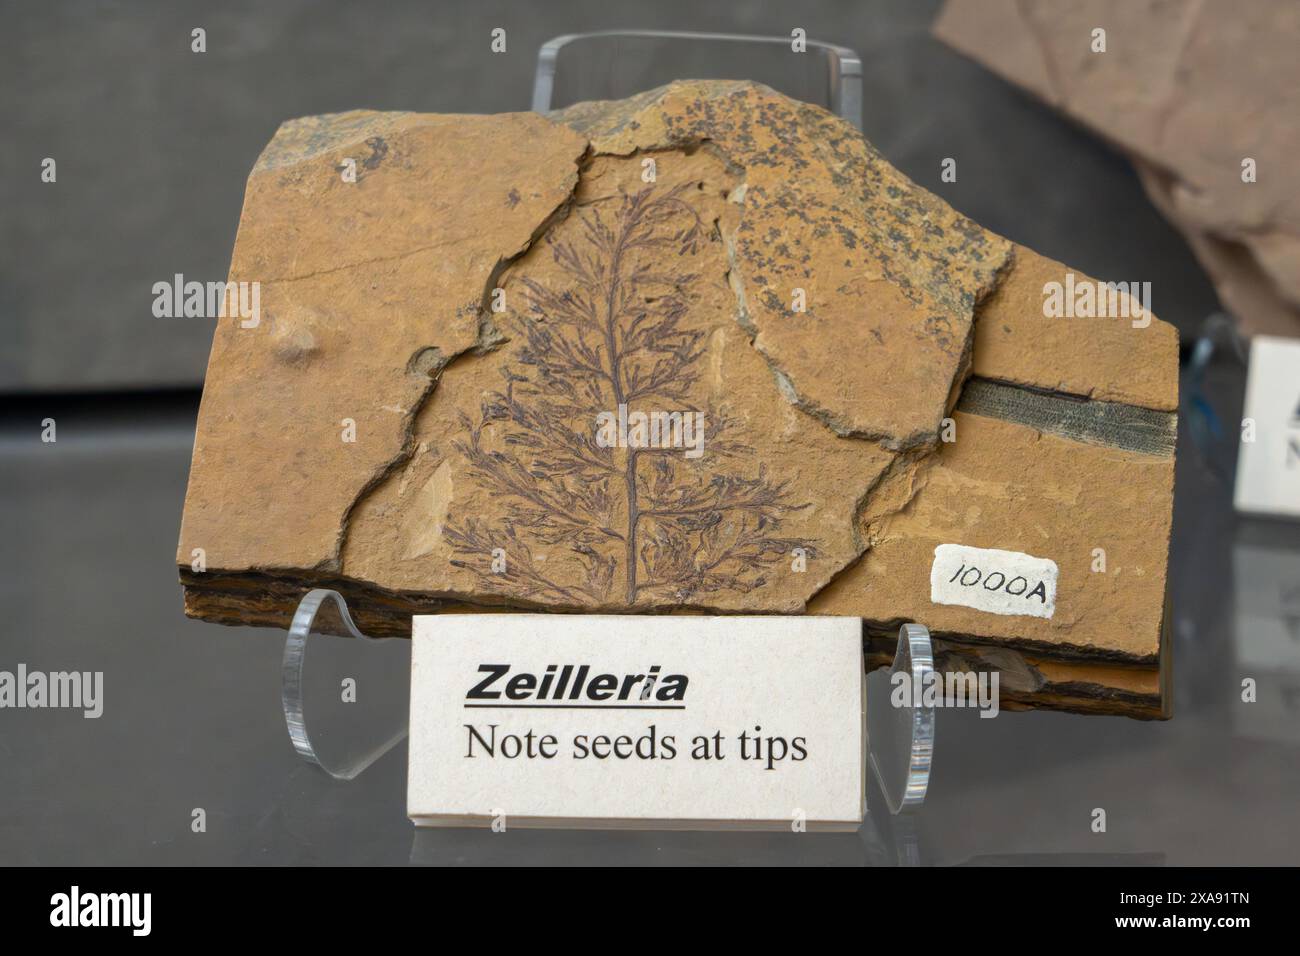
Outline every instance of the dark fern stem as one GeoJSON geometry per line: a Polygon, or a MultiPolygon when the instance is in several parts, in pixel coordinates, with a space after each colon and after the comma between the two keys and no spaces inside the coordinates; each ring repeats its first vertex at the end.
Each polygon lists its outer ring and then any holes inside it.
{"type": "MultiPolygon", "coordinates": [[[[483,402],[478,423],[462,417],[466,437],[455,444],[476,481],[504,504],[505,520],[497,537],[477,517],[450,522],[445,533],[456,554],[452,564],[473,571],[488,591],[581,605],[609,603],[622,562],[622,598],[629,607],[644,595],[670,604],[721,591],[748,592],[766,583],[762,569],[800,546],[813,557],[814,546],[774,534],[785,514],[808,506],[792,503],[788,482],[769,479],[764,465],[750,478],[708,471],[675,448],[617,449],[600,446],[595,439],[595,411],[643,406],[694,412],[688,397],[698,378],[697,363],[704,353],[706,332],[681,327],[698,274],[667,274],[653,264],[669,256],[694,256],[706,233],[700,216],[682,197],[694,182],[663,191],[652,187],[622,197],[610,221],[595,207],[581,217],[577,241],[550,241],[552,257],[571,281],[565,290],[551,290],[525,276],[530,313],[510,326],[523,342],[518,367],[503,369],[504,387],[483,402]],[[535,551],[565,549],[585,568],[581,583],[568,583],[559,561],[549,565],[535,551]],[[509,453],[483,448],[483,429],[498,424],[509,453]],[[494,574],[485,559],[497,547],[506,551],[505,568],[494,574]]],[[[731,419],[725,408],[706,411],[705,449],[718,460],[753,452],[725,437],[731,419]]]]}

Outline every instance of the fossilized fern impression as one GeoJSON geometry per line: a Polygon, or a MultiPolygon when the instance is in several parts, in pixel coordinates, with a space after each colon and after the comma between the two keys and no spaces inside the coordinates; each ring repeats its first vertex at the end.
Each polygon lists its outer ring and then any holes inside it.
{"type": "Polygon", "coordinates": [[[485,397],[477,422],[462,414],[464,437],[454,443],[476,481],[499,501],[499,516],[493,523],[470,515],[454,516],[443,533],[456,551],[453,563],[474,573],[486,590],[579,605],[683,603],[721,591],[745,593],[765,583],[765,569],[795,552],[815,553],[815,544],[778,535],[784,515],[807,506],[793,499],[788,482],[772,478],[748,446],[728,436],[732,419],[725,405],[700,405],[694,400],[709,333],[686,322],[698,276],[687,264],[666,271],[665,262],[694,258],[702,242],[719,241],[690,200],[701,182],[617,192],[579,211],[577,236],[549,240],[547,250],[565,283],[561,288],[522,275],[528,309],[510,318],[507,333],[523,343],[516,361],[499,370],[505,384],[485,397]],[[671,423],[676,439],[693,420],[702,425],[693,457],[677,441],[601,442],[596,424],[599,413],[671,423]],[[582,575],[554,575],[557,553],[582,565],[582,575]],[[484,430],[500,429],[506,450],[485,447],[484,430]]]}

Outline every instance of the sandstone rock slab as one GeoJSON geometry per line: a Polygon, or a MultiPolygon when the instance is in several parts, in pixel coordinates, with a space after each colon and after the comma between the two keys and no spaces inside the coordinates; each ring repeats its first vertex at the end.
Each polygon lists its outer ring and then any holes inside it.
{"type": "Polygon", "coordinates": [[[214,337],[178,554],[188,614],[229,623],[285,624],[305,586],[334,586],[348,595],[362,629],[405,634],[411,613],[457,607],[619,612],[806,612],[857,615],[877,637],[902,618],[926,621],[954,660],[1015,671],[1022,704],[1150,715],[1160,711],[1159,668],[1172,478],[1177,340],[1169,325],[1104,319],[1065,323],[1043,316],[1042,286],[1067,270],[979,227],[896,172],[848,123],[751,83],[681,82],[620,102],[580,104],[547,117],[351,113],[285,123],[251,174],[230,279],[262,283],[260,322],[221,321],[214,337]],[[1038,554],[1060,565],[1055,615],[1048,619],[934,605],[926,588],[935,546],[944,543],[1038,554]],[[1109,549],[1109,571],[1085,573],[1095,548],[1109,549]]]}

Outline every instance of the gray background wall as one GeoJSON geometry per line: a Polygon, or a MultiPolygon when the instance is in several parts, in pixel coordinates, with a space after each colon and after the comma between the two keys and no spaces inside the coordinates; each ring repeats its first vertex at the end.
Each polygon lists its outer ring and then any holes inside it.
{"type": "MultiPolygon", "coordinates": [[[[1156,313],[1188,329],[1216,305],[1212,291],[1180,239],[1149,206],[1127,164],[1098,141],[938,43],[928,34],[939,0],[824,0],[820,2],[703,4],[689,0],[573,0],[569,2],[248,2],[80,0],[42,3],[0,3],[0,124],[5,133],[0,151],[0,392],[94,391],[199,385],[212,332],[209,320],[153,318],[151,286],[179,272],[205,281],[225,277],[248,171],[279,123],[289,117],[359,108],[452,112],[490,112],[528,109],[537,47],[563,33],[629,27],[787,35],[797,25],[809,36],[853,47],[865,61],[865,134],[903,171],[991,229],[1104,279],[1151,279],[1156,313]],[[508,53],[491,54],[488,34],[495,26],[507,29],[508,53]],[[190,30],[199,25],[207,30],[207,53],[191,53],[190,30]],[[958,159],[958,182],[939,182],[940,160],[958,159]],[[57,183],[40,182],[41,160],[57,159],[57,183]]],[[[624,62],[651,86],[701,69],[698,57],[666,54],[652,63],[624,62]]],[[[755,74],[759,64],[716,62],[718,75],[755,74]]],[[[601,76],[582,76],[591,87],[602,86],[601,76]]]]}

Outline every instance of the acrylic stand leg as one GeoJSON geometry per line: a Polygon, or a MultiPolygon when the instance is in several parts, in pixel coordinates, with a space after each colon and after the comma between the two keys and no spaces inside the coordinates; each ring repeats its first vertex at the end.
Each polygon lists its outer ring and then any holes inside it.
{"type": "MultiPolygon", "coordinates": [[[[308,593],[300,603],[287,636],[282,672],[282,701],[290,740],[301,757],[339,780],[352,780],[407,735],[409,712],[410,641],[402,638],[372,640],[355,627],[340,593],[319,588],[308,593]]],[[[931,708],[891,706],[891,675],[902,670],[918,687],[933,664],[929,633],[922,625],[906,624],[900,630],[898,647],[892,668],[868,675],[867,709],[870,772],[875,776],[893,815],[922,804],[928,784],[934,737],[934,714],[931,708]]]]}
{"type": "Polygon", "coordinates": [[[932,707],[915,704],[911,694],[901,706],[895,706],[894,675],[900,673],[908,675],[908,688],[923,688],[927,673],[933,672],[933,653],[928,629],[921,625],[910,623],[901,626],[894,662],[888,670],[880,669],[867,676],[867,726],[870,770],[878,782],[891,814],[898,814],[922,805],[928,788],[935,737],[935,715],[932,707]]]}
{"type": "Polygon", "coordinates": [[[342,596],[333,590],[315,589],[302,598],[288,633],[282,667],[282,703],[289,736],[297,754],[339,780],[353,779],[407,735],[409,714],[410,641],[405,639],[371,639],[355,627],[342,596]]]}
{"type": "Polygon", "coordinates": [[[1215,312],[1204,320],[1193,346],[1185,377],[1181,402],[1183,414],[1191,444],[1205,469],[1226,484],[1231,484],[1238,449],[1239,433],[1237,423],[1226,418],[1222,390],[1215,388],[1211,368],[1214,357],[1224,354],[1243,366],[1249,365],[1248,345],[1229,316],[1215,312]]]}

